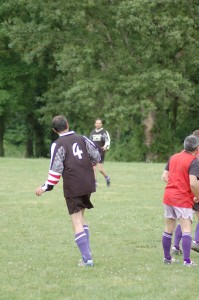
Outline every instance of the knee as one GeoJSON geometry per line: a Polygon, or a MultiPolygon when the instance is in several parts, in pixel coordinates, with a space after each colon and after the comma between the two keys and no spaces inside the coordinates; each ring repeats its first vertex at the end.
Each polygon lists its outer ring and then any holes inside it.
{"type": "Polygon", "coordinates": [[[101,174],[103,171],[103,166],[100,164],[98,164],[98,169],[101,174]]]}

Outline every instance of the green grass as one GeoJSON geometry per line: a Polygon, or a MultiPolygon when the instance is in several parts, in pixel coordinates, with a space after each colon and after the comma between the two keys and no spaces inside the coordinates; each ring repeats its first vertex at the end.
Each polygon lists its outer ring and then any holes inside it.
{"type": "MultiPolygon", "coordinates": [[[[91,245],[95,263],[95,268],[78,268],[77,265],[80,255],[75,245],[70,221],[63,196],[62,189],[62,182],[51,192],[45,194],[38,198],[34,194],[35,188],[46,180],[50,160],[38,159],[0,158],[0,300],[43,299],[50,300],[79,299],[83,300],[144,299],[198,299],[198,287],[196,282],[198,275],[198,268],[186,268],[181,265],[164,266],[162,262],[163,255],[161,244],[161,238],[164,227],[162,200],[164,185],[160,178],[165,164],[125,163],[119,163],[105,162],[105,168],[111,176],[112,183],[110,188],[106,188],[105,181],[98,172],[98,181],[99,185],[97,191],[91,198],[95,208],[86,213],[91,233],[91,245]]],[[[199,257],[198,253],[192,253],[192,259],[199,263],[199,257]]],[[[195,218],[193,229],[196,223],[195,218]]]]}

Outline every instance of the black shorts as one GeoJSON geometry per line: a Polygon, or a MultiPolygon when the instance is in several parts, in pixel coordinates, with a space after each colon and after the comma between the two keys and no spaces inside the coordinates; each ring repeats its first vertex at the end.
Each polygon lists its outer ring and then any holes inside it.
{"type": "Polygon", "coordinates": [[[87,195],[80,196],[74,197],[68,197],[64,199],[66,199],[66,203],[68,208],[68,211],[70,215],[78,212],[85,208],[90,209],[94,207],[90,201],[90,194],[87,195]]]}
{"type": "Polygon", "coordinates": [[[98,162],[103,164],[105,159],[105,151],[100,150],[102,151],[100,151],[101,160],[98,162]]]}
{"type": "Polygon", "coordinates": [[[193,210],[198,211],[199,211],[199,203],[195,203],[193,207],[193,210]]]}

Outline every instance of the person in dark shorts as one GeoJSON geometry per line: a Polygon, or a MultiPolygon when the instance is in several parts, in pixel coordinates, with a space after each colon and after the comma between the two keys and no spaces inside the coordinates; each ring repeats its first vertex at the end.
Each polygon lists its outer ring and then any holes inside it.
{"type": "MultiPolygon", "coordinates": [[[[102,120],[100,119],[96,119],[95,124],[95,129],[92,130],[89,137],[92,142],[98,147],[101,157],[101,159],[99,163],[97,165],[99,171],[104,177],[106,181],[108,188],[110,185],[110,178],[105,171],[103,166],[105,158],[105,152],[109,149],[110,145],[110,137],[108,131],[106,131],[103,127],[102,120]]],[[[95,179],[96,177],[96,165],[94,168],[95,174],[95,179]]],[[[97,181],[96,179],[96,183],[97,185],[97,181]]]]}
{"type": "MultiPolygon", "coordinates": [[[[182,251],[180,247],[180,243],[182,238],[182,232],[180,224],[179,223],[176,227],[174,237],[174,244],[172,248],[172,254],[177,255],[181,255],[182,253],[182,251]]],[[[193,207],[194,212],[197,217],[198,221],[196,225],[194,239],[192,242],[192,244],[191,249],[197,252],[199,252],[199,204],[197,203],[195,203],[193,207]]],[[[196,130],[191,134],[197,137],[199,137],[199,130],[196,130]]],[[[199,161],[199,151],[196,156],[199,161]]]]}
{"type": "Polygon", "coordinates": [[[91,209],[93,206],[90,200],[91,193],[96,192],[93,166],[100,161],[100,155],[98,150],[94,143],[84,136],[78,134],[73,131],[69,131],[69,125],[67,119],[62,115],[53,117],[52,124],[53,129],[60,137],[51,145],[51,159],[48,177],[44,185],[37,188],[35,192],[37,196],[41,196],[44,192],[51,191],[59,181],[61,176],[63,177],[63,189],[69,214],[70,214],[75,236],[75,240],[82,256],[82,259],[78,266],[94,266],[90,249],[89,236],[89,227],[85,221],[84,214],[85,209],[91,209]]]}
{"type": "Polygon", "coordinates": [[[193,211],[192,209],[195,202],[197,203],[199,198],[199,182],[197,178],[199,177],[199,161],[195,158],[199,150],[199,138],[193,135],[192,135],[185,138],[184,143],[184,151],[171,156],[163,173],[162,178],[167,184],[165,188],[163,203],[164,203],[165,229],[162,238],[162,242],[164,254],[164,264],[170,264],[177,261],[170,255],[172,237],[176,224],[176,220],[179,220],[182,231],[182,246],[184,262],[184,266],[191,267],[196,265],[190,258],[190,253],[192,240],[191,231],[191,226],[193,218],[193,211]]]}

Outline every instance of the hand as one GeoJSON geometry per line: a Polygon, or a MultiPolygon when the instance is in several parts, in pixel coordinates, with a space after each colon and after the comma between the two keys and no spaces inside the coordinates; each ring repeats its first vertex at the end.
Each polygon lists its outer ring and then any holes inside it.
{"type": "Polygon", "coordinates": [[[35,191],[35,193],[37,196],[41,196],[42,194],[43,192],[44,194],[44,189],[43,191],[42,187],[38,187],[35,191]]]}
{"type": "Polygon", "coordinates": [[[107,146],[103,146],[102,149],[104,151],[106,151],[107,150],[107,146]]]}
{"type": "Polygon", "coordinates": [[[195,198],[193,199],[195,203],[199,203],[199,199],[197,197],[193,197],[195,198]]]}

